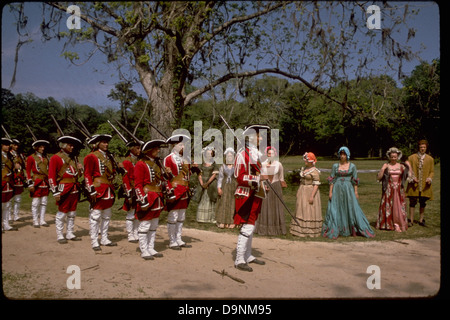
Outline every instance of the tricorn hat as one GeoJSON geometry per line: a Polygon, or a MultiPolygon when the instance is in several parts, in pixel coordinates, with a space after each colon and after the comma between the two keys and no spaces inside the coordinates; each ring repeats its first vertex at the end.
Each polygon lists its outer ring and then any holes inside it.
{"type": "Polygon", "coordinates": [[[8,138],[4,137],[6,138],[2,138],[2,145],[10,145],[12,144],[12,140],[8,138]]]}
{"type": "Polygon", "coordinates": [[[50,142],[46,140],[37,140],[32,143],[32,147],[37,147],[42,145],[46,146],[50,146],[50,142]]]}
{"type": "Polygon", "coordinates": [[[96,134],[92,136],[91,139],[88,140],[88,144],[94,144],[101,141],[107,141],[109,142],[112,138],[112,136],[108,134],[96,134]]]}
{"type": "Polygon", "coordinates": [[[57,139],[57,142],[68,143],[75,145],[79,144],[80,145],[83,143],[77,138],[70,136],[65,135],[67,136],[62,136],[57,139]]]}
{"type": "Polygon", "coordinates": [[[191,140],[191,138],[183,134],[176,134],[170,137],[166,140],[166,143],[171,144],[176,144],[184,141],[191,140]]]}
{"type": "Polygon", "coordinates": [[[151,140],[143,144],[142,151],[144,152],[157,147],[167,147],[167,145],[165,141],[160,139],[154,139],[156,140],[151,140]]]}
{"type": "Polygon", "coordinates": [[[131,148],[129,147],[139,146],[143,146],[145,142],[143,141],[137,141],[133,139],[133,140],[130,141],[126,143],[126,147],[131,148]]]}
{"type": "Polygon", "coordinates": [[[256,133],[260,131],[261,130],[270,130],[270,127],[266,125],[256,124],[252,125],[246,126],[243,132],[244,135],[247,135],[251,133],[256,133]]]}

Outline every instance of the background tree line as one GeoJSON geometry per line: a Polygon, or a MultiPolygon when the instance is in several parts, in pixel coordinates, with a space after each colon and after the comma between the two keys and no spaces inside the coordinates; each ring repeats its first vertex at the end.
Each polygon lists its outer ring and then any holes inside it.
{"type": "MultiPolygon", "coordinates": [[[[391,77],[383,75],[343,82],[326,90],[339,99],[347,101],[347,108],[334,102],[299,82],[292,83],[280,77],[270,76],[249,79],[243,84],[239,95],[234,94],[225,86],[206,97],[197,100],[187,107],[181,118],[181,127],[194,133],[194,121],[202,121],[204,131],[210,128],[226,129],[218,114],[222,114],[233,128],[243,128],[250,123],[263,123],[280,130],[280,155],[298,155],[310,150],[321,156],[332,156],[341,145],[347,145],[356,157],[383,157],[387,148],[397,146],[407,154],[415,152],[417,140],[424,138],[428,139],[434,156],[440,156],[439,136],[440,124],[439,102],[440,90],[440,60],[435,60],[430,63],[423,62],[414,69],[411,75],[403,80],[401,88],[391,77]]],[[[31,153],[32,138],[26,126],[28,124],[38,139],[46,139],[53,143],[49,153],[57,152],[56,141],[58,134],[50,115],[54,115],[66,134],[73,134],[82,140],[86,139],[69,119],[80,119],[91,133],[109,133],[114,136],[110,148],[120,156],[126,153],[125,146],[106,121],[120,121],[143,140],[151,139],[151,129],[146,121],[152,115],[152,106],[147,99],[137,95],[128,83],[118,83],[108,96],[112,100],[117,100],[120,104],[119,110],[109,108],[99,111],[87,105],[81,105],[68,98],[60,102],[51,97],[40,98],[31,93],[14,95],[9,89],[2,89],[2,122],[11,136],[20,140],[26,153],[31,153]]],[[[83,149],[81,156],[89,151],[83,149]]]]}

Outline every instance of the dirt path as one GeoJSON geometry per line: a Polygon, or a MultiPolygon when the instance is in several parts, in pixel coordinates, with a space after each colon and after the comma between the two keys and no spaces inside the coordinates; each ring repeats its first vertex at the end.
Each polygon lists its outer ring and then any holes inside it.
{"type": "Polygon", "coordinates": [[[338,242],[291,241],[259,237],[255,237],[253,243],[253,254],[266,262],[266,266],[252,265],[254,271],[250,273],[239,271],[233,265],[237,235],[184,228],[184,240],[192,244],[192,248],[175,251],[167,249],[168,241],[166,226],[159,226],[155,248],[165,256],[148,262],[139,257],[138,244],[129,243],[126,238],[124,221],[112,221],[110,227],[110,239],[118,242],[118,247],[104,247],[101,254],[95,253],[90,246],[88,219],[77,217],[75,232],[83,240],[62,245],[57,243],[54,222],[50,222],[50,227],[36,229],[31,226],[31,215],[22,214],[26,221],[14,224],[20,230],[2,233],[2,265],[4,294],[11,299],[194,299],[216,298],[277,299],[331,298],[428,297],[438,293],[440,286],[440,237],[398,241],[338,242]],[[69,289],[66,283],[71,274],[65,272],[71,264],[80,267],[80,289],[69,289]],[[381,289],[368,289],[367,282],[372,273],[366,271],[370,265],[379,266],[381,289]],[[231,276],[222,275],[223,271],[231,276]]]}

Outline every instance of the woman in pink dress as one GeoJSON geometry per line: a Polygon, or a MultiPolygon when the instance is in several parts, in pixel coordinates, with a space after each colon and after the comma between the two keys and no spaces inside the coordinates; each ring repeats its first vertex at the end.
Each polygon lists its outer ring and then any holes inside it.
{"type": "Polygon", "coordinates": [[[389,162],[384,164],[378,174],[377,179],[382,182],[382,196],[379,208],[379,214],[376,226],[377,229],[390,230],[394,230],[400,232],[408,230],[408,225],[406,213],[405,191],[403,186],[409,171],[408,165],[399,162],[402,156],[402,152],[398,149],[392,146],[386,153],[389,159],[389,162]]]}

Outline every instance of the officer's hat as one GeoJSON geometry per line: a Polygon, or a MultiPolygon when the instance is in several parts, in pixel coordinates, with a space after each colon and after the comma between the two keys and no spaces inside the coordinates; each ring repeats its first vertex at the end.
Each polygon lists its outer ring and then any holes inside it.
{"type": "Polygon", "coordinates": [[[247,135],[252,133],[256,133],[262,130],[266,130],[266,131],[270,130],[270,127],[266,125],[256,124],[252,125],[246,126],[243,132],[244,135],[247,135]]]}
{"type": "Polygon", "coordinates": [[[12,139],[12,144],[14,144],[19,145],[20,143],[21,142],[17,139],[12,139]]]}

